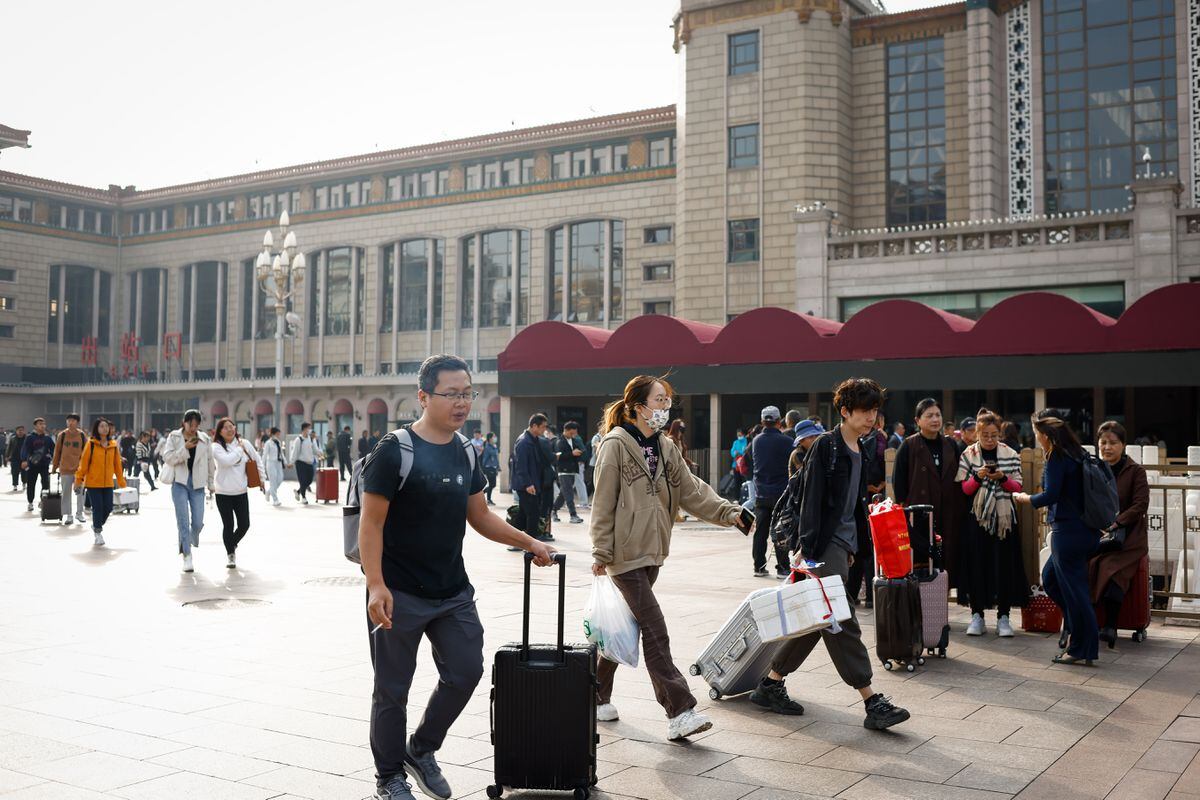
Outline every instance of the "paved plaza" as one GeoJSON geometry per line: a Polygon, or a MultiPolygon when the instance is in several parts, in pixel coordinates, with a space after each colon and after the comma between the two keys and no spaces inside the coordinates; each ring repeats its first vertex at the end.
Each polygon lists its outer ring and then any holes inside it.
{"type": "MultiPolygon", "coordinates": [[[[113,515],[104,532],[109,546],[94,549],[89,527],[40,524],[16,493],[0,497],[0,798],[86,800],[102,798],[235,800],[363,798],[373,789],[373,767],[367,743],[370,686],[362,579],[340,553],[340,508],[329,506],[290,507],[274,509],[252,496],[252,527],[239,552],[239,570],[226,570],[217,514],[213,505],[192,576],[180,572],[168,492],[144,495],[140,515],[113,515]]],[[[686,745],[665,742],[666,722],[643,669],[619,671],[614,699],[622,720],[601,725],[599,798],[797,800],[815,797],[998,800],[1002,798],[1200,798],[1200,646],[1195,628],[1155,624],[1143,645],[1124,640],[1093,669],[1050,665],[1056,643],[1047,635],[1020,634],[1009,640],[964,637],[965,613],[956,613],[949,659],[931,660],[914,674],[877,673],[876,686],[914,713],[911,721],[884,734],[863,730],[861,701],[839,679],[821,647],[788,689],[808,709],[802,718],[767,714],[742,698],[711,702],[700,678],[688,678],[715,727],[686,745]]],[[[747,540],[736,533],[687,522],[679,527],[659,587],[680,668],[685,668],[742,597],[767,582],[751,577],[747,540]]],[[[521,561],[518,555],[469,533],[466,559],[488,636],[486,656],[520,633],[521,561]]],[[[480,798],[492,778],[486,677],[439,756],[457,797],[480,798]]],[[[590,582],[587,526],[557,525],[558,547],[569,556],[568,639],[577,633],[590,582]]],[[[534,632],[541,641],[553,637],[553,570],[536,572],[534,632]]],[[[437,677],[426,647],[412,696],[417,716],[437,677]]],[[[869,645],[874,627],[863,618],[869,645]]]]}

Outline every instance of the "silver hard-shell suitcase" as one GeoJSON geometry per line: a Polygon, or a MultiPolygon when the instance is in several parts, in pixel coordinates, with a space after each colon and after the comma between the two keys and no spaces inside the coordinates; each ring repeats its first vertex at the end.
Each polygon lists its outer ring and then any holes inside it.
{"type": "Polygon", "coordinates": [[[702,676],[710,686],[709,697],[715,700],[752,691],[769,671],[771,662],[781,642],[762,643],[751,609],[751,600],[756,596],[774,591],[772,587],[753,592],[747,596],[730,618],[725,622],[709,644],[688,670],[695,676],[702,676]]]}

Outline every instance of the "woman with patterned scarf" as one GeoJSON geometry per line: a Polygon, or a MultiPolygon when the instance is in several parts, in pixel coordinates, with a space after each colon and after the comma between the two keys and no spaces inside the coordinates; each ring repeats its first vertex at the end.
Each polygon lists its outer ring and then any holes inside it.
{"type": "Polygon", "coordinates": [[[974,637],[985,633],[984,611],[994,606],[997,610],[997,632],[1000,637],[1012,637],[1014,633],[1009,617],[1010,607],[1023,605],[1029,593],[1029,583],[1025,576],[1016,511],[1011,495],[1022,490],[1020,455],[1000,440],[1001,419],[988,409],[979,409],[976,420],[977,442],[967,447],[961,456],[956,479],[971,502],[960,532],[959,554],[958,603],[972,608],[972,618],[966,632],[974,637]]]}

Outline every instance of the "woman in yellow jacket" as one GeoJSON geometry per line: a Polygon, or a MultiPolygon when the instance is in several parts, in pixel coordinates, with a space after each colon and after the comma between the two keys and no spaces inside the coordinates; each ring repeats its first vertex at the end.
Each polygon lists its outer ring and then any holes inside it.
{"type": "Polygon", "coordinates": [[[111,425],[105,418],[98,418],[93,423],[90,437],[84,446],[76,476],[76,485],[84,487],[92,510],[92,524],[96,546],[103,546],[105,542],[102,533],[103,526],[113,509],[114,495],[114,483],[123,489],[126,485],[122,461],[117,443],[111,439],[111,425]]]}

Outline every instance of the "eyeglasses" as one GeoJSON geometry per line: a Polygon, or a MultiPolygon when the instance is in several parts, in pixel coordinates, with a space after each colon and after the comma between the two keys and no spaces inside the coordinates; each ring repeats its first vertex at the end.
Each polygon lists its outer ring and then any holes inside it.
{"type": "Polygon", "coordinates": [[[480,397],[480,392],[476,391],[471,392],[451,393],[428,392],[428,394],[437,396],[456,401],[468,403],[476,400],[480,397]]]}

